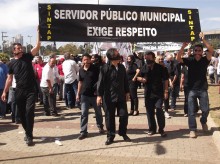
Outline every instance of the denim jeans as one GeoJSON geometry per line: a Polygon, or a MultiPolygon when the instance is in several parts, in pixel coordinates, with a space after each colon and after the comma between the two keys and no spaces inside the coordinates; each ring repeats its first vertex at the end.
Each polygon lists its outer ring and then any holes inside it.
{"type": "Polygon", "coordinates": [[[12,116],[11,114],[12,118],[12,121],[19,121],[20,119],[17,107],[15,100],[15,88],[10,87],[9,91],[8,100],[8,104],[12,105],[11,106],[12,116]]]}
{"type": "Polygon", "coordinates": [[[73,83],[69,84],[66,84],[65,82],[65,89],[66,99],[65,103],[66,101],[66,106],[70,107],[74,107],[75,105],[77,90],[78,85],[78,81],[76,79],[73,83]]]}
{"type": "Polygon", "coordinates": [[[170,92],[171,106],[170,104],[171,109],[175,109],[176,107],[176,100],[179,95],[179,93],[180,87],[178,86],[173,86],[173,88],[171,88],[170,92]]]}
{"type": "MultiPolygon", "coordinates": [[[[4,117],[6,113],[6,102],[3,102],[0,98],[0,116],[3,116],[4,117]]],[[[3,91],[3,89],[0,89],[0,97],[2,95],[3,91]]]]}
{"type": "Polygon", "coordinates": [[[88,116],[90,104],[92,105],[95,111],[96,119],[96,123],[98,128],[103,128],[103,120],[102,115],[101,106],[97,106],[96,102],[96,98],[98,97],[93,97],[82,95],[81,96],[81,122],[80,127],[81,125],[81,129],[80,133],[83,134],[87,134],[88,132],[87,133],[88,120],[88,116]]]}
{"type": "Polygon", "coordinates": [[[208,115],[209,113],[209,99],[207,90],[190,90],[188,96],[188,122],[190,131],[195,131],[197,130],[196,117],[196,110],[197,98],[198,98],[200,106],[200,108],[202,112],[202,117],[200,119],[201,124],[206,124],[208,115]]]}

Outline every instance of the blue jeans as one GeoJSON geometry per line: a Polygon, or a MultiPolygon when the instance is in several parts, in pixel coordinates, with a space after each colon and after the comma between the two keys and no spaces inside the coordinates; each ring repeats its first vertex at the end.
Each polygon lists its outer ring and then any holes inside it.
{"type": "Polygon", "coordinates": [[[195,131],[197,130],[196,117],[197,98],[198,98],[200,106],[202,112],[202,116],[200,120],[201,124],[206,124],[208,115],[209,113],[209,99],[207,90],[190,90],[188,96],[188,122],[190,131],[195,131]]]}
{"type": "Polygon", "coordinates": [[[80,133],[83,134],[87,134],[88,116],[90,104],[92,104],[93,107],[95,111],[97,127],[99,128],[103,128],[103,120],[102,115],[101,106],[97,106],[96,99],[98,97],[93,97],[82,95],[81,96],[81,123],[80,125],[81,129],[80,133]]]}
{"type": "Polygon", "coordinates": [[[78,83],[78,82],[76,79],[73,83],[69,84],[66,84],[65,82],[65,89],[66,99],[65,103],[66,101],[66,106],[70,107],[74,107],[75,106],[76,98],[78,83]]]}
{"type": "Polygon", "coordinates": [[[15,100],[15,88],[10,87],[9,91],[8,100],[8,104],[12,105],[11,106],[12,116],[11,114],[12,118],[12,121],[19,121],[20,119],[17,107],[15,100]]]}
{"type": "MultiPolygon", "coordinates": [[[[4,117],[6,113],[6,102],[3,102],[0,98],[0,116],[3,116],[4,117]]],[[[3,89],[0,89],[0,95],[2,95],[3,91],[3,89]]]]}

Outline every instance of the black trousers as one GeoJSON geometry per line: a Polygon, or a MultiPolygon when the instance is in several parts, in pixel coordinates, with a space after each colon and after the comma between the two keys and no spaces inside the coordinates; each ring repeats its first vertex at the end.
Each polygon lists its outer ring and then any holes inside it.
{"type": "Polygon", "coordinates": [[[164,108],[167,113],[169,108],[170,108],[169,102],[170,92],[170,88],[168,91],[168,98],[163,100],[164,102],[164,108]]]}
{"type": "Polygon", "coordinates": [[[35,103],[36,95],[36,91],[32,89],[31,90],[17,89],[15,91],[15,100],[17,104],[18,111],[20,115],[21,122],[24,129],[27,137],[33,138],[33,134],[34,118],[35,103]]]}
{"type": "Polygon", "coordinates": [[[155,131],[157,131],[157,127],[155,117],[155,107],[156,109],[156,113],[157,121],[159,128],[159,133],[160,133],[164,132],[165,122],[165,118],[164,113],[162,109],[163,99],[161,98],[146,98],[145,101],[146,104],[145,104],[147,112],[148,123],[149,127],[149,131],[157,132],[155,131]]]}
{"type": "Polygon", "coordinates": [[[133,87],[129,87],[130,94],[131,106],[131,110],[139,111],[138,110],[138,105],[139,105],[137,93],[137,88],[133,87]]]}
{"type": "Polygon", "coordinates": [[[106,103],[104,100],[103,104],[103,108],[104,108],[106,112],[105,113],[105,117],[107,133],[107,138],[109,138],[114,139],[116,131],[115,118],[115,112],[117,108],[119,112],[119,129],[118,133],[121,137],[122,136],[126,135],[127,131],[128,119],[128,114],[126,101],[122,102],[110,102],[106,103]]]}

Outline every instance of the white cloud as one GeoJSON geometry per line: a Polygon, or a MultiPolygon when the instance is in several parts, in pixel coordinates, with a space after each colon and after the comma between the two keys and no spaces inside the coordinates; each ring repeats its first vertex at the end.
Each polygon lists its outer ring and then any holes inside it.
{"type": "Polygon", "coordinates": [[[202,21],[209,21],[220,22],[220,17],[213,17],[205,19],[202,21]]]}
{"type": "Polygon", "coordinates": [[[1,3],[0,10],[1,11],[0,20],[4,20],[2,21],[0,21],[0,25],[1,29],[14,30],[18,30],[19,32],[19,29],[26,28],[37,24],[38,23],[37,19],[38,20],[37,10],[33,9],[38,6],[36,5],[35,5],[28,0],[24,0],[16,1],[18,0],[13,0],[9,2],[11,3],[1,3]]]}

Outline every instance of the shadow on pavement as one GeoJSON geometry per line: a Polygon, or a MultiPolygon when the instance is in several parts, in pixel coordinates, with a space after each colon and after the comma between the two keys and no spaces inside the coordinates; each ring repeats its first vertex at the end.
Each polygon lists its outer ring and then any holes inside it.
{"type": "Polygon", "coordinates": [[[0,146],[2,146],[6,145],[6,143],[0,143],[0,146]]]}
{"type": "MultiPolygon", "coordinates": [[[[60,142],[69,140],[73,140],[77,139],[77,141],[80,134],[71,134],[73,135],[62,136],[58,136],[54,137],[53,135],[53,137],[47,136],[40,136],[34,137],[34,142],[35,144],[39,144],[52,143],[56,141],[54,140],[59,140],[60,142]]],[[[86,138],[81,141],[84,142],[82,141],[88,139],[102,135],[105,135],[103,134],[99,134],[98,132],[96,133],[88,133],[86,138]]]]}
{"type": "Polygon", "coordinates": [[[11,124],[7,122],[3,123],[0,123],[1,127],[0,129],[0,133],[6,132],[9,131],[16,129],[18,129],[19,125],[17,124],[11,124]]]}

